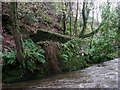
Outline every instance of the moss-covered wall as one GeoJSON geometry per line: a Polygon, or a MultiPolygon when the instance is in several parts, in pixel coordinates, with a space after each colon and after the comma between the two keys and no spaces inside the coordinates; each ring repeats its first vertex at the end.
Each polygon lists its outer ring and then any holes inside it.
{"type": "Polygon", "coordinates": [[[60,34],[49,32],[51,31],[47,31],[39,29],[36,34],[35,34],[29,37],[31,37],[31,38],[34,42],[45,41],[47,40],[48,41],[52,40],[53,41],[64,43],[72,39],[70,38],[60,34]]]}

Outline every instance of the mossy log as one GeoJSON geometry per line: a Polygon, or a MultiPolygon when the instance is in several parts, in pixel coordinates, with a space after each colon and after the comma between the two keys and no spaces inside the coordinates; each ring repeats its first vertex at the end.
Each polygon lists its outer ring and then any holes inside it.
{"type": "Polygon", "coordinates": [[[30,35],[31,39],[35,42],[44,41],[48,40],[46,41],[52,41],[50,40],[57,42],[64,43],[72,39],[70,38],[65,36],[57,33],[52,33],[52,32],[39,29],[38,29],[37,33],[32,35],[31,37],[30,35]]]}

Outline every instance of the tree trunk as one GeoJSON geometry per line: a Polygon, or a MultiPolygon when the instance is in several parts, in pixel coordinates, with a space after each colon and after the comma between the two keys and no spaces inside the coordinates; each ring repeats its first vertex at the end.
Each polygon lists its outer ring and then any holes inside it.
{"type": "Polygon", "coordinates": [[[62,20],[63,24],[63,34],[65,34],[66,30],[66,18],[65,9],[65,5],[63,3],[65,2],[61,3],[63,4],[62,10],[63,16],[62,20]]]}
{"type": "Polygon", "coordinates": [[[77,24],[78,12],[79,5],[79,1],[77,1],[77,5],[76,14],[74,25],[74,28],[75,36],[77,36],[77,24]]]}
{"type": "Polygon", "coordinates": [[[98,12],[96,8],[97,20],[97,26],[99,23],[99,19],[98,21],[99,17],[98,18],[99,14],[98,16],[99,10],[98,12]]]}
{"type": "Polygon", "coordinates": [[[84,34],[86,30],[88,17],[89,17],[89,10],[87,5],[88,5],[86,1],[84,1],[83,4],[82,14],[83,20],[83,27],[81,32],[80,33],[79,37],[82,37],[84,34]]]}
{"type": "Polygon", "coordinates": [[[66,30],[66,19],[65,21],[66,17],[65,12],[63,12],[63,34],[65,34],[66,30]]]}
{"type": "MultiPolygon", "coordinates": [[[[94,7],[92,10],[92,15],[91,28],[92,33],[94,30],[93,31],[94,27],[93,29],[94,19],[94,7]]],[[[91,38],[90,47],[91,48],[92,48],[93,38],[94,34],[91,38]]]]}
{"type": "Polygon", "coordinates": [[[118,36],[117,35],[118,41],[117,39],[118,51],[118,56],[120,59],[120,37],[119,39],[120,35],[120,2],[118,2],[118,28],[117,32],[118,36]]]}
{"type": "Polygon", "coordinates": [[[70,14],[69,12],[70,16],[70,23],[69,21],[70,25],[70,38],[72,35],[72,27],[71,29],[72,25],[72,4],[73,3],[69,2],[70,14]]]}
{"type": "Polygon", "coordinates": [[[91,27],[91,31],[93,31],[94,27],[93,29],[94,17],[94,7],[92,10],[92,16],[91,27]]]}
{"type": "Polygon", "coordinates": [[[23,66],[25,66],[24,59],[23,51],[22,38],[21,33],[20,33],[17,19],[17,2],[11,2],[10,5],[10,10],[11,8],[10,12],[11,11],[10,15],[11,21],[12,35],[15,41],[16,47],[15,46],[16,50],[16,57],[19,63],[23,66]]]}

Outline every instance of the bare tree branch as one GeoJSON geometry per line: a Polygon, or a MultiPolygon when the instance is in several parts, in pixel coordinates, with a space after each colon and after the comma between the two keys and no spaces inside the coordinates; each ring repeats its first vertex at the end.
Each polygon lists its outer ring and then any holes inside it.
{"type": "Polygon", "coordinates": [[[99,32],[99,29],[105,24],[103,22],[107,19],[107,15],[105,18],[101,23],[98,28],[94,30],[94,31],[90,33],[79,37],[79,38],[83,38],[90,37],[99,32]]]}

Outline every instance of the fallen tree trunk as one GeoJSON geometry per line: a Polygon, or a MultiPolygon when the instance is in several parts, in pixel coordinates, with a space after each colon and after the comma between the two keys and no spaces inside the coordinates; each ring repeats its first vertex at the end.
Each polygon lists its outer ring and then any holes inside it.
{"type": "Polygon", "coordinates": [[[52,33],[52,32],[39,29],[36,34],[30,35],[30,37],[34,42],[47,41],[45,40],[50,41],[52,41],[50,40],[57,42],[64,43],[72,39],[70,38],[65,36],[57,33],[52,33]]]}

